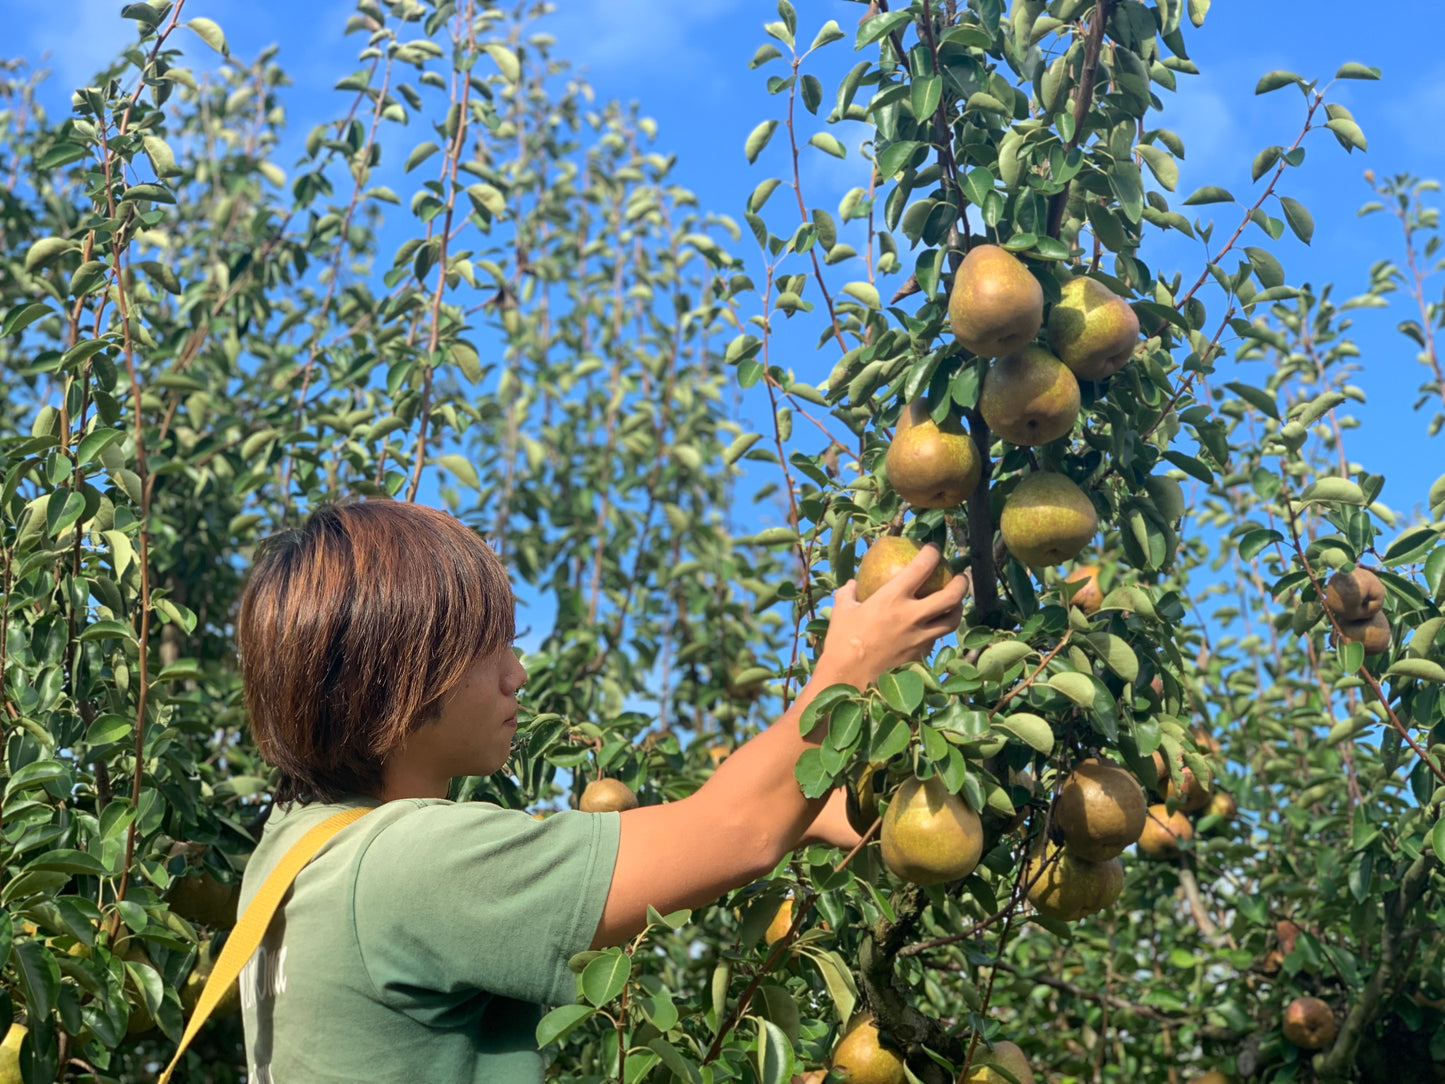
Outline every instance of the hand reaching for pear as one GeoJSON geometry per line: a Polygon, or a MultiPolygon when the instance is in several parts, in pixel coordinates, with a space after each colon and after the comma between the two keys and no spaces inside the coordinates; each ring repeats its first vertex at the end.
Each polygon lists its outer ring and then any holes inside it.
{"type": "Polygon", "coordinates": [[[875,680],[881,673],[925,657],[939,636],[956,631],[962,616],[962,601],[971,585],[969,576],[955,576],[941,588],[917,598],[942,559],[941,549],[930,543],[862,603],[856,598],[856,581],[850,580],[834,594],[832,616],[819,665],[841,670],[847,680],[861,687],[875,680]]]}

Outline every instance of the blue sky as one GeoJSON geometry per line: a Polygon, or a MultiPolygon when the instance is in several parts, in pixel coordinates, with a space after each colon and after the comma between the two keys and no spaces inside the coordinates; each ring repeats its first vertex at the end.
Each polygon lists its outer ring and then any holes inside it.
{"type": "MultiPolygon", "coordinates": [[[[1384,81],[1341,83],[1330,96],[1350,107],[1370,140],[1369,153],[1347,155],[1326,132],[1311,136],[1305,168],[1288,173],[1285,192],[1309,206],[1318,227],[1310,249],[1288,235],[1274,246],[1292,284],[1335,282],[1337,300],[1363,290],[1370,262],[1400,256],[1399,229],[1388,215],[1357,219],[1355,210],[1371,196],[1360,173],[1445,175],[1445,150],[1436,119],[1445,109],[1445,67],[1428,28],[1439,6],[1427,0],[1402,0],[1390,7],[1390,18],[1364,18],[1355,1],[1241,3],[1216,0],[1204,28],[1186,38],[1201,75],[1183,76],[1159,123],[1178,131],[1188,148],[1174,203],[1201,184],[1220,184],[1252,202],[1249,164],[1258,148],[1292,141],[1304,111],[1293,88],[1256,98],[1252,89],[1262,73],[1280,67],[1327,80],[1341,63],[1353,60],[1383,68],[1384,81]]],[[[780,65],[749,72],[746,61],[766,38],[761,24],[777,16],[770,0],[565,0],[549,22],[560,52],[587,70],[600,98],[635,100],[660,123],[659,148],[679,155],[676,180],[696,192],[704,208],[737,216],[755,183],[783,166],[777,145],[751,168],[741,152],[745,136],[761,118],[778,115],[783,102],[765,94],[764,79],[780,65]]],[[[1427,415],[1409,411],[1425,370],[1394,325],[1409,315],[1399,300],[1390,308],[1355,314],[1364,370],[1357,381],[1370,397],[1362,429],[1346,438],[1351,458],[1389,476],[1382,501],[1402,512],[1417,506],[1445,460],[1439,441],[1425,438],[1427,415]]],[[[359,39],[341,36],[351,5],[343,0],[280,3],[273,0],[188,0],[186,14],[210,16],[224,26],[234,53],[245,57],[274,42],[293,81],[287,100],[293,138],[299,141],[313,122],[335,114],[334,81],[354,68],[359,39]]],[[[57,0],[45,5],[0,0],[5,54],[35,57],[48,49],[55,75],[48,97],[57,115],[65,109],[68,91],[133,35],[115,0],[57,0]]],[[[809,205],[833,208],[846,188],[863,182],[866,166],[856,147],[863,129],[839,133],[850,151],[842,163],[810,151],[802,169],[809,205]]],[[[800,0],[799,37],[805,43],[828,17],[850,31],[866,8],[840,0],[800,0]]],[[[792,355],[799,378],[821,383],[836,355],[811,352],[817,325],[810,322],[792,355]]],[[[857,59],[846,40],[826,49],[817,68],[829,100],[836,77],[857,59]]],[[[1181,267],[1190,282],[1203,266],[1199,250],[1145,250],[1158,268],[1181,267]]],[[[1239,217],[1235,208],[1195,207],[1227,234],[1239,217]]],[[[202,46],[194,46],[198,65],[215,60],[202,46]]],[[[755,261],[747,238],[734,249],[755,261]]],[[[748,402],[755,411],[763,400],[757,388],[748,402]]]]}

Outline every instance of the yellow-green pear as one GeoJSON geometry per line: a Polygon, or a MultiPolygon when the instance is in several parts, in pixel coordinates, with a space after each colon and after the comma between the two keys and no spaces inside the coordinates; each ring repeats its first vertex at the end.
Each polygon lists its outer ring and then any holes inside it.
{"type": "Polygon", "coordinates": [[[923,885],[948,882],[967,876],[977,866],[982,853],[983,835],[981,818],[948,788],[936,774],[925,781],[912,777],[897,788],[885,814],[881,830],[881,849],[884,862],[895,875],[904,880],[923,885]]]}
{"type": "Polygon", "coordinates": [[[1016,352],[1033,341],[1042,326],[1044,299],[1041,285],[1022,262],[1001,247],[989,244],[979,244],[970,249],[955,274],[949,297],[949,317],[953,332],[963,346],[975,355],[997,357],[1016,352]]]}
{"type": "Polygon", "coordinates": [[[1117,857],[1101,862],[1091,862],[1077,857],[1046,839],[1043,846],[1035,848],[1026,861],[1023,876],[1028,884],[1027,897],[1039,913],[1062,921],[1073,922],[1111,905],[1118,899],[1123,887],[1123,867],[1117,857]]]}
{"type": "Polygon", "coordinates": [[[1129,304],[1100,282],[1086,276],[1076,276],[1063,286],[1061,299],[1050,311],[1048,323],[1048,339],[1051,350],[1081,379],[1101,380],[1113,375],[1129,361],[1140,337],[1138,318],[1129,304]]]}
{"type": "Polygon", "coordinates": [[[1140,852],[1150,858],[1166,860],[1179,856],[1182,843],[1190,842],[1194,836],[1193,825],[1182,810],[1177,810],[1171,815],[1163,802],[1149,806],[1145,823],[1137,843],[1140,852]]]}
{"type": "MultiPolygon", "coordinates": [[[[874,540],[859,562],[855,575],[857,601],[864,601],[906,567],[922,549],[922,544],[911,539],[898,536],[884,536],[874,540]]],[[[931,594],[945,586],[953,579],[953,573],[942,560],[915,594],[915,598],[931,594]]]]}
{"type": "Polygon", "coordinates": [[[907,404],[901,413],[885,458],[885,466],[889,482],[902,497],[916,508],[945,508],[960,505],[977,487],[981,474],[981,464],[973,439],[951,414],[940,424],[934,422],[923,398],[907,404]]]}
{"type": "Polygon", "coordinates": [[[1090,543],[1098,528],[1097,513],[1087,494],[1065,475],[1041,472],[1026,476],[1007,497],[1000,519],[1000,529],[1009,552],[1022,562],[1034,566],[1052,566],[1073,559],[1090,543]]]}
{"type": "Polygon", "coordinates": [[[20,1067],[20,1050],[21,1044],[28,1030],[25,1025],[14,1021],[0,1043],[0,1084],[24,1084],[20,1067]]]}
{"type": "Polygon", "coordinates": [[[1080,388],[1073,372],[1045,348],[1031,344],[1019,352],[998,359],[991,364],[982,385],[978,408],[993,434],[1015,445],[1030,447],[1047,443],[1071,433],[1080,409],[1080,388]]]}
{"type": "Polygon", "coordinates": [[[964,1084],[1010,1084],[1010,1079],[997,1071],[998,1067],[1006,1069],[1019,1084],[1034,1084],[1035,1078],[1027,1059],[1020,1047],[1010,1041],[1002,1040],[994,1043],[992,1051],[979,1047],[964,1084]]]}
{"type": "Polygon", "coordinates": [[[882,1043],[878,1029],[870,1016],[860,1015],[836,1046],[831,1059],[832,1068],[851,1084],[903,1084],[905,1079],[904,1060],[900,1054],[882,1043]]]}

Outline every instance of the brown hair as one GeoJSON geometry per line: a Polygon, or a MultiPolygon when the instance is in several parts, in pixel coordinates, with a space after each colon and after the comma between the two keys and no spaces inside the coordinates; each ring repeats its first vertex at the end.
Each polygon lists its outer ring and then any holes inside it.
{"type": "Polygon", "coordinates": [[[499,650],[514,637],[514,599],[505,569],[487,544],[472,530],[445,512],[414,504],[382,499],[319,508],[300,529],[285,531],[264,542],[242,596],[236,632],[247,714],[261,755],[281,773],[273,792],[276,802],[333,802],[346,793],[378,793],[387,759],[405,746],[407,736],[439,713],[440,703],[475,659],[499,650]]]}

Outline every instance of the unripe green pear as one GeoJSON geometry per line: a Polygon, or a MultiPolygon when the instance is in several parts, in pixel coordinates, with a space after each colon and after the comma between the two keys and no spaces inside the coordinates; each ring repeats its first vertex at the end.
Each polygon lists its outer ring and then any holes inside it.
{"type": "Polygon", "coordinates": [[[980,1044],[964,1084],[1010,1084],[1009,1078],[998,1072],[997,1068],[1006,1069],[1019,1084],[1034,1084],[1035,1078],[1031,1068],[1021,1048],[1011,1041],[1003,1040],[994,1043],[992,1051],[985,1050],[980,1044]]]}
{"type": "Polygon", "coordinates": [[[979,243],[969,250],[955,274],[949,297],[949,318],[954,334],[965,348],[978,356],[997,357],[1016,352],[1032,342],[1042,326],[1044,299],[1040,283],[1019,259],[999,246],[979,243]]]}
{"type": "Polygon", "coordinates": [[[1087,494],[1065,475],[1040,471],[1025,477],[1007,497],[1000,519],[1000,529],[1009,552],[1022,562],[1034,566],[1052,566],[1076,557],[1093,538],[1098,528],[1097,514],[1087,494]]]}
{"type": "Polygon", "coordinates": [[[917,399],[905,406],[900,415],[885,458],[885,469],[890,483],[901,496],[916,508],[946,508],[960,505],[977,487],[981,474],[981,464],[973,439],[952,414],[941,424],[934,422],[923,399],[917,399]]]}
{"type": "Polygon", "coordinates": [[[1031,447],[1048,443],[1072,432],[1080,407],[1080,392],[1077,380],[1071,370],[1045,348],[1031,344],[1020,351],[996,360],[990,366],[984,379],[978,407],[993,434],[1015,445],[1031,447]]]}
{"type": "Polygon", "coordinates": [[[1086,276],[1076,276],[1063,286],[1061,299],[1051,309],[1048,322],[1048,339],[1051,350],[1081,379],[1102,380],[1114,374],[1130,360],[1139,336],[1138,318],[1126,301],[1115,294],[1101,282],[1086,276]]]}

